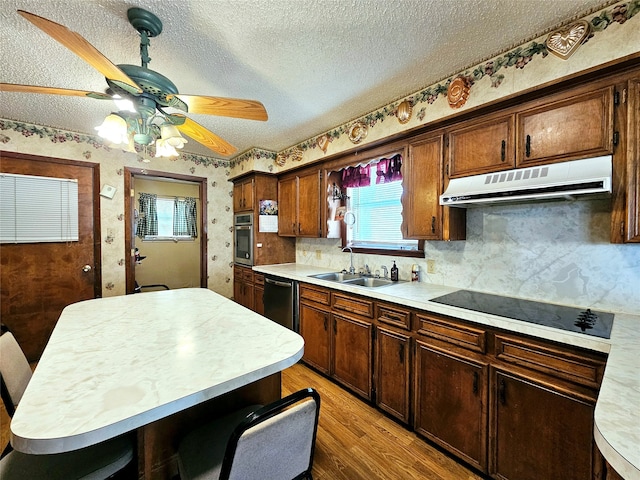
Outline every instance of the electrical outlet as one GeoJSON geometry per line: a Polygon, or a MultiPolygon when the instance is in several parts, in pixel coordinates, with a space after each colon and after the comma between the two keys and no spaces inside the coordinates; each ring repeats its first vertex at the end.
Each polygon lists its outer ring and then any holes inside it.
{"type": "Polygon", "coordinates": [[[427,273],[430,274],[434,274],[436,273],[435,268],[435,260],[430,259],[428,260],[427,261],[427,273]]]}
{"type": "Polygon", "coordinates": [[[321,260],[322,256],[322,252],[321,250],[317,250],[316,249],[315,254],[317,260],[321,260]]]}

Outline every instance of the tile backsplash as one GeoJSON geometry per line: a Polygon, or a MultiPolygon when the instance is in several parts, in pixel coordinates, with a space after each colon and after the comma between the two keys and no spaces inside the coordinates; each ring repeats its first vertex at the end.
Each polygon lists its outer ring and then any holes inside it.
{"type": "MultiPolygon", "coordinates": [[[[412,263],[420,266],[420,281],[547,302],[636,314],[640,314],[640,244],[615,245],[609,243],[610,215],[610,200],[581,200],[577,201],[559,201],[522,205],[502,205],[468,209],[467,215],[467,240],[454,242],[426,242],[424,259],[354,254],[354,264],[357,270],[367,264],[373,272],[384,265],[390,268],[394,259],[399,268],[401,280],[410,280],[412,263]],[[435,261],[435,273],[427,274],[427,260],[435,261]]],[[[297,263],[340,269],[349,267],[349,252],[340,252],[340,241],[333,239],[297,239],[297,263]]]]}

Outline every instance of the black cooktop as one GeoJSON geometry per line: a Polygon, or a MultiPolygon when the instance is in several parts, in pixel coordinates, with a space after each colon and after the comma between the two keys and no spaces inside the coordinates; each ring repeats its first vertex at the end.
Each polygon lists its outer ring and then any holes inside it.
{"type": "Polygon", "coordinates": [[[612,313],[594,311],[589,309],[583,310],[576,308],[544,303],[465,290],[461,290],[432,299],[433,302],[500,316],[574,332],[582,333],[609,339],[614,317],[612,313]]]}

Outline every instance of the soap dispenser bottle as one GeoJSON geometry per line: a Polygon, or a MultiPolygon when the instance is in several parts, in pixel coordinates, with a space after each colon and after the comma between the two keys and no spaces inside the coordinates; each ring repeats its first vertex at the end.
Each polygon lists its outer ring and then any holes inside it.
{"type": "Polygon", "coordinates": [[[395,262],[394,260],[393,265],[390,270],[391,281],[398,281],[398,269],[395,262]]]}

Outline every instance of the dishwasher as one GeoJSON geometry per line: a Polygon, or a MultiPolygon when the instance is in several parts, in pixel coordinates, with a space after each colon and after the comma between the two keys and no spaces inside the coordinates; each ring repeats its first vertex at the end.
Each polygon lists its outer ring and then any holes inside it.
{"type": "Polygon", "coordinates": [[[298,286],[297,282],[292,280],[270,275],[265,275],[264,292],[264,316],[294,331],[299,332],[298,317],[298,286]]]}

